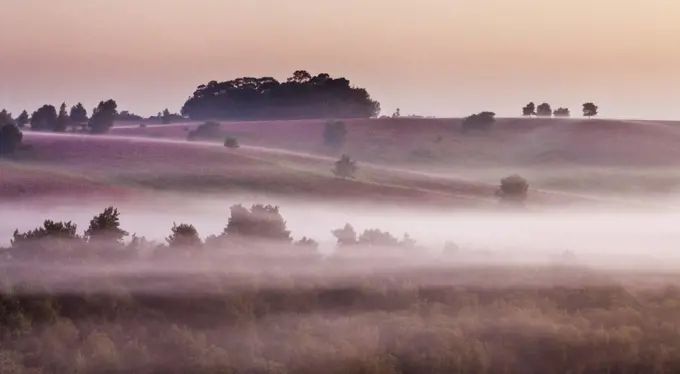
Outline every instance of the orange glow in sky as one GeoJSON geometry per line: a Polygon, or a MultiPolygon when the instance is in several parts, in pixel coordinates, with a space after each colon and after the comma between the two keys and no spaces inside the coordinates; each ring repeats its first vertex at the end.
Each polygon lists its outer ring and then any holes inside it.
{"type": "Polygon", "coordinates": [[[120,107],[147,116],[168,107],[177,112],[196,86],[211,80],[225,80],[242,76],[271,76],[283,80],[297,69],[348,77],[354,84],[367,88],[388,114],[400,106],[402,114],[459,116],[482,110],[493,110],[501,116],[518,115],[526,101],[548,102],[555,106],[567,106],[577,113],[584,100],[599,103],[603,116],[619,117],[680,119],[680,0],[424,0],[240,0],[23,0],[3,2],[0,9],[3,15],[0,25],[0,105],[17,114],[24,109],[31,111],[45,103],[53,104],[83,102],[89,110],[101,99],[116,98],[120,107]]]}

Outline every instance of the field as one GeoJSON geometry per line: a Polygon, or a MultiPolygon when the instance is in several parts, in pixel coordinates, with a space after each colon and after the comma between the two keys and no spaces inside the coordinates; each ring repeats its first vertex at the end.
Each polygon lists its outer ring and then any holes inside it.
{"type": "Polygon", "coordinates": [[[105,136],[24,132],[25,148],[0,163],[0,248],[0,283],[0,373],[187,373],[582,373],[674,373],[680,371],[680,263],[677,198],[680,176],[680,125],[671,122],[562,119],[498,119],[490,133],[460,134],[458,119],[426,119],[347,120],[347,141],[343,149],[331,152],[322,145],[323,121],[237,122],[221,124],[221,133],[212,140],[188,142],[185,137],[198,123],[160,125],[118,124],[105,136]],[[515,210],[498,203],[499,179],[514,173],[524,175],[531,185],[524,208],[515,210]],[[45,218],[76,223],[77,229],[8,244],[15,228],[22,232],[37,228],[45,218]],[[359,161],[356,179],[339,180],[330,171],[341,152],[359,161]],[[281,211],[239,218],[229,208],[236,204],[279,204],[281,211]],[[89,227],[108,235],[113,225],[146,240],[112,240],[107,236],[82,238],[89,227]],[[105,229],[93,217],[110,204],[120,209],[120,222],[109,219],[105,229]],[[330,232],[348,223],[356,230],[353,241],[330,232]],[[235,136],[242,146],[232,150],[221,145],[225,135],[235,136]],[[181,223],[193,224],[197,232],[172,232],[171,227],[181,223]]]}

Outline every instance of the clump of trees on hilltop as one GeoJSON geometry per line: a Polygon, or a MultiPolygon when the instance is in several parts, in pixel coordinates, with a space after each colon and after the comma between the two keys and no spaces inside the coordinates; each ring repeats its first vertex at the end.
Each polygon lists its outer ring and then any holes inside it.
{"type": "MultiPolygon", "coordinates": [[[[526,117],[534,116],[543,117],[570,117],[571,113],[569,109],[565,107],[560,107],[554,110],[553,111],[549,103],[543,103],[537,106],[532,101],[522,108],[522,115],[526,117]]],[[[583,104],[583,115],[587,117],[597,116],[598,112],[598,107],[591,102],[583,104]]]]}
{"type": "Polygon", "coordinates": [[[484,111],[467,117],[463,120],[461,129],[465,133],[473,130],[482,131],[488,131],[491,127],[495,121],[495,112],[484,111]]]}
{"type": "Polygon", "coordinates": [[[324,118],[376,118],[380,112],[380,104],[371,98],[366,89],[352,86],[349,80],[342,77],[334,78],[324,73],[313,76],[305,70],[298,70],[283,83],[271,77],[244,77],[222,82],[212,81],[198,87],[182,108],[181,113],[195,120],[219,119],[242,120],[293,119],[324,118]]]}

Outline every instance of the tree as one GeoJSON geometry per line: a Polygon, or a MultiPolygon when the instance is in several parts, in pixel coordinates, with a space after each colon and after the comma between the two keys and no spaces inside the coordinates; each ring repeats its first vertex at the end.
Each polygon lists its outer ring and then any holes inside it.
{"type": "Polygon", "coordinates": [[[590,118],[597,115],[598,113],[598,106],[591,102],[588,102],[583,104],[583,115],[590,118]]]}
{"type": "Polygon", "coordinates": [[[345,123],[341,121],[335,121],[331,120],[326,122],[323,135],[324,140],[324,144],[329,147],[338,149],[342,147],[346,141],[346,137],[347,131],[345,123]]]}
{"type": "Polygon", "coordinates": [[[15,124],[15,122],[11,114],[7,110],[3,109],[0,113],[0,126],[3,126],[7,124],[15,124]]]}
{"type": "Polygon", "coordinates": [[[384,232],[378,229],[367,229],[359,236],[358,240],[358,244],[368,246],[396,246],[399,244],[399,240],[390,233],[386,231],[384,232]]]}
{"type": "Polygon", "coordinates": [[[203,244],[194,225],[183,223],[179,225],[173,223],[170,236],[166,238],[166,243],[167,241],[169,247],[174,248],[180,248],[199,247],[203,244]]]}
{"type": "Polygon", "coordinates": [[[71,253],[75,250],[81,249],[79,245],[83,243],[82,239],[77,233],[77,225],[70,221],[66,222],[57,222],[50,220],[45,220],[42,227],[22,233],[17,230],[14,231],[11,241],[12,250],[12,257],[17,258],[27,258],[45,260],[49,260],[54,257],[59,258],[64,258],[64,253],[71,253]],[[53,253],[56,256],[48,256],[53,253]]]}
{"type": "Polygon", "coordinates": [[[120,228],[119,215],[120,217],[118,210],[111,206],[107,208],[101,213],[93,217],[90,222],[88,229],[85,232],[85,238],[90,242],[95,242],[103,244],[118,244],[122,246],[124,237],[128,236],[128,233],[120,228]]]}
{"type": "Polygon", "coordinates": [[[222,136],[220,132],[221,124],[217,122],[213,121],[209,121],[200,125],[194,130],[190,131],[187,135],[187,140],[191,141],[198,139],[211,139],[222,136]]]}
{"type": "Polygon", "coordinates": [[[161,120],[162,124],[170,124],[172,120],[171,115],[171,114],[167,108],[162,112],[161,120]]]}
{"type": "Polygon", "coordinates": [[[101,101],[97,107],[93,111],[88,124],[91,133],[96,134],[106,133],[113,125],[114,121],[118,114],[117,109],[117,104],[114,100],[110,99],[106,101],[101,101]]]}
{"type": "Polygon", "coordinates": [[[82,103],[79,102],[70,109],[70,114],[69,116],[72,122],[78,124],[82,124],[88,121],[87,111],[82,104],[82,103]]]}
{"type": "Polygon", "coordinates": [[[399,118],[401,117],[400,108],[397,108],[393,114],[392,113],[392,118],[399,118]]]}
{"type": "Polygon", "coordinates": [[[287,224],[280,213],[278,206],[257,204],[252,204],[250,211],[241,205],[235,205],[230,208],[231,214],[228,223],[223,232],[223,236],[230,237],[260,239],[285,243],[292,242],[291,232],[287,229],[287,224]]]}
{"type": "Polygon", "coordinates": [[[514,203],[521,204],[527,199],[529,184],[523,177],[515,174],[501,179],[500,188],[497,193],[503,203],[514,203]]]}
{"type": "Polygon", "coordinates": [[[31,129],[35,131],[55,131],[57,124],[57,119],[58,117],[56,108],[52,105],[44,105],[41,107],[32,114],[30,122],[31,129]]]}
{"type": "Polygon", "coordinates": [[[529,116],[536,115],[536,107],[534,103],[532,102],[531,102],[525,106],[522,110],[523,116],[529,116]]]}
{"type": "Polygon", "coordinates": [[[488,131],[493,123],[495,122],[495,113],[486,111],[474,114],[464,119],[462,123],[462,131],[465,132],[472,130],[488,131]]]}
{"type": "Polygon", "coordinates": [[[25,109],[16,119],[15,121],[17,125],[18,126],[22,128],[26,126],[29,122],[29,115],[25,109]]]}
{"type": "Polygon", "coordinates": [[[536,109],[536,116],[547,117],[553,116],[552,115],[552,109],[549,103],[541,103],[536,109]]]}
{"type": "Polygon", "coordinates": [[[335,162],[333,170],[333,174],[337,177],[344,179],[348,178],[353,179],[355,178],[354,174],[355,174],[359,167],[356,165],[356,161],[351,160],[349,156],[344,153],[339,160],[335,162]]]}
{"type": "Polygon", "coordinates": [[[237,139],[233,137],[229,136],[228,135],[225,139],[224,144],[225,147],[230,148],[239,148],[239,144],[237,139]]]}
{"type": "Polygon", "coordinates": [[[1,126],[0,127],[0,156],[4,155],[11,154],[20,146],[23,136],[22,132],[13,124],[6,124],[1,126]]]}
{"type": "Polygon", "coordinates": [[[338,246],[348,246],[357,244],[357,234],[353,226],[348,223],[347,222],[343,228],[337,229],[331,231],[332,235],[337,239],[338,246]]]}
{"type": "Polygon", "coordinates": [[[212,81],[197,87],[193,94],[183,105],[180,113],[196,120],[220,119],[225,120],[254,120],[332,118],[368,118],[377,117],[380,112],[380,103],[372,99],[365,89],[352,86],[347,78],[334,78],[324,73],[313,76],[304,70],[298,70],[283,83],[271,77],[244,77],[222,82],[212,81]]]}
{"type": "Polygon", "coordinates": [[[560,107],[553,112],[553,115],[556,117],[570,117],[570,111],[568,108],[564,108],[560,107]]]}
{"type": "Polygon", "coordinates": [[[54,130],[56,132],[62,132],[66,131],[66,129],[69,123],[70,118],[66,108],[67,108],[66,103],[62,103],[60,107],[56,123],[54,130]]]}

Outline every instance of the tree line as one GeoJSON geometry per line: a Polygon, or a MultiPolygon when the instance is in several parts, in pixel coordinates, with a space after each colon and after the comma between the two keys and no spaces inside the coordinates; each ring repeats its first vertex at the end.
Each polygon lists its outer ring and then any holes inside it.
{"type": "MultiPolygon", "coordinates": [[[[570,109],[564,107],[560,107],[553,110],[550,104],[545,102],[536,106],[535,102],[531,102],[522,108],[522,115],[526,117],[536,116],[539,117],[571,117],[570,109]]],[[[587,102],[582,105],[582,112],[584,117],[592,117],[598,115],[598,106],[591,102],[587,102]]]]}

